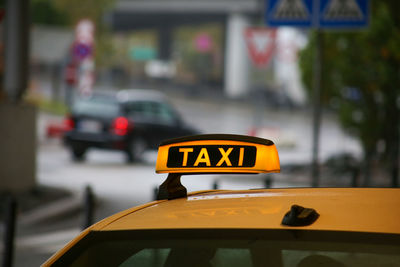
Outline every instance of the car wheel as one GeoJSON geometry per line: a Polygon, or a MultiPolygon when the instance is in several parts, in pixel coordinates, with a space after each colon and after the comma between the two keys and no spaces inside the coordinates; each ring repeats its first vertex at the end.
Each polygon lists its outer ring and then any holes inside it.
{"type": "Polygon", "coordinates": [[[86,149],[80,148],[72,148],[72,160],[76,162],[81,162],[85,160],[85,155],[86,149]]]}
{"type": "Polygon", "coordinates": [[[143,158],[143,154],[147,149],[147,145],[145,140],[141,137],[135,137],[130,141],[127,153],[128,158],[128,162],[137,162],[142,160],[143,158]]]}

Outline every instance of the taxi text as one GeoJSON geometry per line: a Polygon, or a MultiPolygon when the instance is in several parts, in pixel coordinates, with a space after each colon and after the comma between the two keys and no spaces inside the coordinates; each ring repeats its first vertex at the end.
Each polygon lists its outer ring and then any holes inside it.
{"type": "Polygon", "coordinates": [[[222,145],[200,145],[198,146],[174,146],[169,148],[168,156],[167,167],[172,168],[183,168],[192,167],[197,168],[211,167],[215,168],[222,167],[250,167],[254,166],[256,157],[256,146],[222,145]]]}

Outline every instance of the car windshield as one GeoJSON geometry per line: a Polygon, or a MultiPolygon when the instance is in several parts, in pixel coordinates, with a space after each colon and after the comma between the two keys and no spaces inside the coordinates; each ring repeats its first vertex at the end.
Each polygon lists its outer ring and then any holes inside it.
{"type": "Polygon", "coordinates": [[[84,115],[102,117],[116,117],[119,113],[119,107],[118,102],[114,99],[109,97],[97,96],[93,96],[88,98],[81,98],[76,100],[74,104],[72,109],[74,114],[80,115],[84,115]]]}
{"type": "Polygon", "coordinates": [[[76,246],[56,262],[54,266],[182,266],[315,266],[399,266],[400,256],[399,235],[388,235],[382,234],[315,231],[259,230],[176,230],[156,231],[134,231],[92,232],[76,246]]]}

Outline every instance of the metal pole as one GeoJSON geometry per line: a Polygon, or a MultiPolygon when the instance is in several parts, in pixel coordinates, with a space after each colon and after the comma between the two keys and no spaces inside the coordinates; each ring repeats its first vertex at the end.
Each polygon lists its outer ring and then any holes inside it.
{"type": "Polygon", "coordinates": [[[65,102],[69,110],[70,111],[72,107],[73,103],[73,87],[71,85],[67,84],[65,88],[65,102]]]}
{"type": "Polygon", "coordinates": [[[313,130],[312,153],[312,187],[319,187],[319,141],[320,135],[321,115],[322,111],[321,106],[321,85],[322,63],[322,53],[323,37],[321,32],[318,28],[316,31],[316,44],[314,57],[313,80],[313,130]]]}
{"type": "Polygon", "coordinates": [[[157,200],[158,192],[158,187],[157,186],[153,188],[153,200],[157,200]]]}
{"type": "Polygon", "coordinates": [[[5,223],[4,246],[4,256],[2,264],[3,267],[11,267],[13,262],[14,246],[15,229],[17,204],[15,199],[12,195],[7,198],[6,205],[5,223]]]}
{"type": "Polygon", "coordinates": [[[214,180],[213,184],[213,188],[214,190],[218,190],[219,186],[218,180],[214,180]]]}
{"type": "Polygon", "coordinates": [[[84,208],[84,216],[83,229],[85,229],[92,225],[93,224],[94,206],[94,195],[91,187],[88,185],[87,187],[86,185],[84,196],[84,204],[83,202],[84,208]]]}
{"type": "MultiPolygon", "coordinates": [[[[395,188],[399,187],[399,183],[398,179],[399,175],[399,169],[400,149],[399,147],[400,143],[400,129],[398,125],[399,125],[399,109],[400,108],[396,107],[395,112],[395,125],[396,125],[395,129],[393,146],[393,150],[391,162],[392,166],[391,177],[392,177],[391,186],[395,188]]],[[[395,98],[398,99],[398,97],[395,98]]]]}
{"type": "Polygon", "coordinates": [[[273,176],[271,174],[267,174],[265,177],[264,182],[264,187],[267,188],[271,188],[273,180],[273,176]]]}
{"type": "Polygon", "coordinates": [[[360,168],[358,167],[353,167],[351,171],[351,178],[352,176],[351,183],[351,187],[358,187],[359,182],[358,179],[359,181],[360,172],[360,168]]]}

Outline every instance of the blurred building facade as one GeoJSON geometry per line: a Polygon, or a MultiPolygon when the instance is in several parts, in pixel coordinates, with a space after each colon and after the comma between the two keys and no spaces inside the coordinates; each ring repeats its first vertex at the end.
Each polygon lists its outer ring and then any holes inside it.
{"type": "MultiPolygon", "coordinates": [[[[110,32],[109,42],[112,49],[106,52],[98,50],[95,44],[95,53],[107,58],[107,66],[96,66],[96,86],[110,88],[153,87],[179,87],[192,91],[208,90],[215,91],[231,98],[241,98],[262,93],[279,104],[291,102],[297,105],[302,105],[306,102],[298,73],[296,53],[304,39],[304,35],[295,30],[279,29],[277,36],[277,48],[274,54],[270,63],[260,68],[252,64],[246,47],[245,30],[250,27],[265,27],[263,20],[264,0],[216,0],[195,1],[191,0],[118,0],[103,19],[110,32]]],[[[47,95],[59,100],[65,95],[65,73],[73,39],[73,30],[58,29],[53,27],[34,26],[32,32],[31,51],[34,77],[32,87],[40,87],[47,95]]]]}
{"type": "Polygon", "coordinates": [[[50,99],[61,101],[64,99],[64,69],[68,60],[72,43],[74,38],[74,30],[58,27],[34,25],[31,30],[30,49],[31,79],[30,88],[32,94],[39,93],[50,99]]]}

